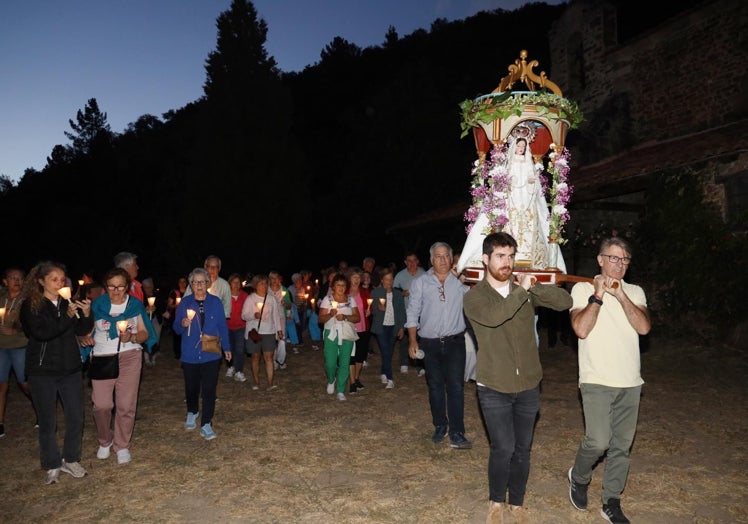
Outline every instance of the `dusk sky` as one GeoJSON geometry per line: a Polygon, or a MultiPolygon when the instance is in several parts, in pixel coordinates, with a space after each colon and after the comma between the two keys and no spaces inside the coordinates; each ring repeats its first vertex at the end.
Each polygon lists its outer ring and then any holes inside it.
{"type": "MultiPolygon", "coordinates": [[[[112,131],[119,133],[145,113],[160,116],[169,110],[178,109],[202,96],[205,77],[204,62],[216,45],[216,17],[229,8],[231,0],[3,0],[0,4],[0,174],[17,181],[30,166],[41,171],[55,144],[70,144],[63,132],[70,131],[69,119],[75,120],[76,112],[83,109],[90,98],[96,98],[100,109],[107,114],[112,131]]],[[[283,71],[298,71],[318,61],[323,48],[338,35],[363,48],[381,44],[391,24],[402,38],[420,28],[428,30],[435,19],[444,18],[450,21],[468,17],[480,11],[498,9],[512,10],[528,2],[520,0],[257,0],[252,3],[268,25],[267,50],[283,71]]]]}

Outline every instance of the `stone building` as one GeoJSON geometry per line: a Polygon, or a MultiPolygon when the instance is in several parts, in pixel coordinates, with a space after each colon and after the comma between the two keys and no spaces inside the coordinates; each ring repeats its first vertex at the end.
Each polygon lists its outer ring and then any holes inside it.
{"type": "Polygon", "coordinates": [[[570,136],[568,144],[575,164],[571,177],[574,191],[572,225],[604,219],[621,224],[635,222],[645,190],[654,178],[674,169],[687,169],[707,177],[709,194],[705,196],[719,204],[725,219],[733,219],[746,211],[748,183],[748,25],[748,3],[741,0],[717,0],[701,2],[624,41],[620,39],[618,18],[627,5],[598,0],[573,0],[549,33],[553,80],[564,87],[564,96],[577,102],[586,119],[579,130],[570,136]]]}

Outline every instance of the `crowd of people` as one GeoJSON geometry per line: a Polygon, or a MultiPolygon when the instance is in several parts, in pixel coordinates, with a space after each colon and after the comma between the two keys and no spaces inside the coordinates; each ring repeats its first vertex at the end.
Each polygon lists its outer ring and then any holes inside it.
{"type": "Polygon", "coordinates": [[[11,371],[29,401],[38,425],[40,463],[49,485],[58,482],[61,471],[80,479],[86,474],[81,461],[83,426],[83,368],[89,369],[98,459],[107,460],[113,450],[120,465],[132,461],[131,444],[143,365],[155,365],[162,337],[169,337],[183,373],[187,432],[200,426],[200,435],[208,441],[218,437],[212,423],[222,362],[226,377],[244,383],[247,354],[253,389],[260,389],[262,371],[267,391],[277,389],[275,371],[286,367],[286,347],[298,352],[305,332],[313,350],[322,349],[327,392],[340,402],[364,388],[360,374],[375,346],[381,357],[379,374],[383,389],[395,389],[393,366],[396,346],[401,374],[417,369],[418,376],[425,376],[435,445],[448,439],[452,449],[471,449],[464,425],[464,384],[474,373],[481,411],[490,442],[488,522],[502,522],[505,510],[518,522],[528,522],[524,502],[534,424],[540,408],[541,369],[536,322],[538,308],[570,312],[571,325],[579,338],[579,381],[585,417],[585,434],[568,475],[570,501],[579,511],[588,509],[587,490],[595,465],[606,455],[601,514],[610,523],[627,523],[619,504],[629,469],[629,454],[635,433],[642,382],[639,367],[638,336],[648,333],[650,326],[643,289],[622,280],[631,261],[631,247],[618,237],[603,241],[597,259],[601,272],[590,282],[577,282],[570,293],[558,286],[538,284],[527,274],[513,272],[518,242],[508,233],[491,233],[484,238],[482,251],[485,279],[471,286],[456,269],[458,257],[447,243],[437,241],[429,248],[430,269],[423,269],[415,252],[406,253],[402,271],[393,264],[378,268],[369,256],[356,268],[343,261],[320,272],[320,279],[305,269],[293,274],[287,288],[277,270],[244,281],[238,273],[222,279],[220,257],[211,255],[166,293],[158,294],[151,279],[137,280],[139,268],[136,254],[119,252],[99,283],[82,280],[75,295],[63,263],[42,261],[27,273],[16,267],[5,269],[0,296],[0,437],[4,436],[4,413],[11,371]],[[62,403],[65,422],[63,446],[60,450],[56,437],[58,396],[62,403]],[[475,371],[466,371],[467,347],[476,347],[475,371]]]}

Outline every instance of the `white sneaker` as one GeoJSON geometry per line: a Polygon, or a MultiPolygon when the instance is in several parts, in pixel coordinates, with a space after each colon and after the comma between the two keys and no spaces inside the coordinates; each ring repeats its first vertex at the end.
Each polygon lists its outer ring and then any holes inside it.
{"type": "Polygon", "coordinates": [[[60,471],[65,472],[76,478],[83,478],[86,474],[86,470],[81,466],[79,462],[67,462],[63,459],[61,464],[60,471]]]}
{"type": "Polygon", "coordinates": [[[235,371],[234,367],[228,367],[225,376],[229,378],[233,377],[235,373],[235,371]]]}
{"type": "Polygon", "coordinates": [[[362,364],[362,367],[368,367],[368,363],[365,359],[362,364]]]}
{"type": "Polygon", "coordinates": [[[347,399],[344,393],[337,393],[337,400],[340,401],[346,401],[347,399]]]}
{"type": "Polygon", "coordinates": [[[422,377],[425,376],[426,373],[425,368],[420,368],[418,372],[418,377],[422,377]]]}
{"type": "Polygon", "coordinates": [[[334,382],[332,383],[327,384],[327,390],[326,388],[327,394],[333,394],[335,390],[335,384],[334,382]]]}
{"type": "Polygon", "coordinates": [[[384,374],[383,373],[380,377],[382,384],[387,384],[388,380],[386,375],[384,374]]]}
{"type": "Polygon", "coordinates": [[[400,367],[400,372],[403,373],[408,373],[408,367],[407,365],[403,365],[401,366],[400,367]]]}
{"type": "Polygon", "coordinates": [[[393,380],[388,380],[386,385],[385,388],[386,389],[393,389],[395,386],[395,384],[393,380]]]}
{"type": "Polygon", "coordinates": [[[98,459],[102,459],[102,460],[106,459],[110,456],[110,452],[112,445],[112,443],[108,444],[110,445],[104,446],[99,446],[98,450],[96,455],[98,459]]]}
{"type": "Polygon", "coordinates": [[[49,485],[50,484],[57,483],[59,480],[60,468],[54,468],[47,471],[47,475],[45,480],[45,484],[49,485]]]}
{"type": "Polygon", "coordinates": [[[233,377],[235,381],[240,382],[244,382],[247,380],[246,377],[243,372],[235,372],[233,377]]]}
{"type": "Polygon", "coordinates": [[[128,449],[122,449],[117,451],[117,460],[118,464],[125,464],[130,462],[131,460],[131,455],[128,449]]]}

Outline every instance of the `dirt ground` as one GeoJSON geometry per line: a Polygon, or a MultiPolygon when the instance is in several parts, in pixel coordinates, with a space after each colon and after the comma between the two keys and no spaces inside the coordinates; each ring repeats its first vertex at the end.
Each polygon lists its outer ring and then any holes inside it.
{"type": "MultiPolygon", "coordinates": [[[[465,386],[465,425],[473,450],[453,450],[446,444],[432,445],[426,385],[414,372],[400,374],[396,366],[395,389],[385,390],[379,382],[379,355],[372,356],[362,378],[366,388],[343,403],[326,394],[321,351],[313,351],[308,343],[297,354],[289,353],[287,369],[277,371],[278,390],[251,391],[251,381],[238,383],[221,375],[214,426],[219,438],[205,442],[196,431],[185,431],[182,372],[166,343],[155,367],[145,367],[130,464],[118,466],[115,456],[99,461],[90,410],[90,390],[83,382],[86,413],[82,463],[89,473],[81,480],[62,473],[58,485],[44,486],[31,407],[12,382],[5,421],[6,436],[0,440],[0,520],[4,522],[208,522],[483,523],[486,515],[488,441],[481,422],[474,382],[465,386]]],[[[622,504],[627,515],[634,523],[719,523],[748,522],[748,426],[745,377],[748,367],[746,353],[726,346],[652,336],[641,359],[645,383],[630,475],[622,504]]],[[[590,486],[590,511],[580,513],[569,504],[566,475],[583,432],[575,349],[561,344],[550,350],[541,334],[541,357],[544,367],[541,408],[533,446],[531,471],[525,503],[535,523],[570,523],[603,522],[599,512],[601,463],[590,486]]]]}

